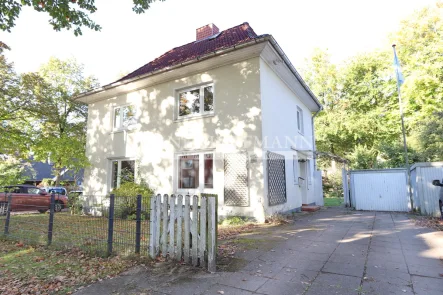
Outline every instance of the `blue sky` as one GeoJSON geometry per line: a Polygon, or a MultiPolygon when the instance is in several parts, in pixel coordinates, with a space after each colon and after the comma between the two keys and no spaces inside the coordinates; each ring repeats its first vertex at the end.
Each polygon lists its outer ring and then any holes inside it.
{"type": "Polygon", "coordinates": [[[84,29],[84,35],[76,38],[72,31],[55,32],[47,22],[49,17],[25,7],[12,33],[0,32],[0,39],[11,47],[12,51],[7,54],[9,60],[13,61],[18,72],[35,71],[52,56],[63,58],[74,57],[85,66],[85,72],[96,76],[102,84],[113,82],[123,73],[127,73],[134,70],[167,51],[173,48],[195,40],[195,29],[209,23],[214,23],[222,30],[247,21],[258,34],[268,33],[273,35],[296,67],[300,68],[316,47],[328,49],[337,63],[358,53],[382,47],[391,47],[387,35],[398,29],[399,22],[415,10],[437,2],[434,0],[374,0],[370,1],[354,0],[276,0],[270,1],[236,0],[170,0],[154,3],[151,9],[144,14],[138,15],[132,12],[132,0],[96,0],[97,12],[91,17],[104,28],[99,33],[84,29]]]}

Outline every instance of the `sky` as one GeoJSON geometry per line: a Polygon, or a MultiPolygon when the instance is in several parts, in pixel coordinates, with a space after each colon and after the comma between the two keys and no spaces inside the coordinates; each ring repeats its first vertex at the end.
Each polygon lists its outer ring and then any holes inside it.
{"type": "Polygon", "coordinates": [[[104,28],[99,33],[85,28],[82,36],[75,37],[72,31],[55,32],[48,23],[49,16],[24,7],[11,33],[1,32],[0,39],[12,49],[7,55],[8,60],[13,62],[18,73],[35,71],[52,56],[64,59],[74,57],[85,66],[85,73],[97,77],[102,85],[110,83],[154,59],[172,48],[194,41],[196,28],[213,22],[221,31],[247,21],[257,34],[272,34],[297,69],[303,67],[315,48],[327,49],[331,55],[333,62],[339,63],[357,54],[380,48],[390,48],[388,34],[398,30],[401,21],[418,9],[436,3],[436,0],[277,0],[268,1],[258,0],[170,0],[154,3],[146,13],[137,16],[132,10],[132,0],[96,0],[97,12],[90,17],[104,28]]]}

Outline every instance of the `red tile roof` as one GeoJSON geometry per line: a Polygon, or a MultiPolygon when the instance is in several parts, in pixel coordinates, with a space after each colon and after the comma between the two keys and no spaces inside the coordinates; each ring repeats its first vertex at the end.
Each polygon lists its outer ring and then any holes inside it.
{"type": "Polygon", "coordinates": [[[195,41],[173,49],[131,73],[115,82],[118,82],[129,79],[152,72],[182,63],[212,52],[232,47],[252,40],[259,37],[252,29],[247,22],[244,23],[221,32],[214,38],[209,38],[199,41],[195,41]]]}

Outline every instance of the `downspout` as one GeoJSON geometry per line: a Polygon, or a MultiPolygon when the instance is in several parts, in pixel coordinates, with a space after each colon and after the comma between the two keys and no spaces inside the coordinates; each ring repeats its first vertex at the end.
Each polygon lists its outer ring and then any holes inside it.
{"type": "Polygon", "coordinates": [[[315,134],[314,121],[315,118],[323,109],[322,105],[319,110],[313,114],[311,118],[312,134],[312,143],[313,155],[313,159],[314,171],[316,171],[316,166],[317,168],[316,161],[316,157],[317,159],[316,152],[315,134]]]}

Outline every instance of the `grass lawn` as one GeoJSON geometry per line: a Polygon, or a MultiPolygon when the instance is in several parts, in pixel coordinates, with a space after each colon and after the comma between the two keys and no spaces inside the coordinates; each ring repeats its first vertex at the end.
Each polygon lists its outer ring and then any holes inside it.
{"type": "MultiPolygon", "coordinates": [[[[108,219],[104,217],[99,217],[72,215],[66,212],[54,214],[52,249],[69,249],[74,247],[90,253],[101,255],[105,255],[107,251],[108,229],[108,219]]],[[[11,216],[8,239],[11,240],[24,242],[31,245],[47,245],[48,237],[49,214],[22,214],[11,216]]],[[[120,255],[130,255],[135,252],[136,220],[119,219],[115,219],[114,223],[113,244],[113,253],[120,255]]],[[[149,239],[149,221],[142,221],[141,230],[141,254],[147,254],[149,239]]],[[[0,227],[4,225],[4,218],[0,222],[0,227]]]]}
{"type": "Polygon", "coordinates": [[[0,294],[8,295],[29,294],[69,294],[79,287],[99,280],[117,275],[135,264],[135,260],[123,259],[118,256],[114,256],[109,258],[91,257],[78,250],[60,251],[53,250],[40,246],[32,246],[7,240],[0,239],[0,294]]]}
{"type": "Polygon", "coordinates": [[[344,201],[343,198],[339,197],[325,197],[324,200],[324,206],[329,207],[340,206],[342,205],[344,201]]]}

